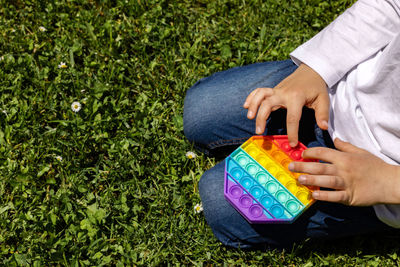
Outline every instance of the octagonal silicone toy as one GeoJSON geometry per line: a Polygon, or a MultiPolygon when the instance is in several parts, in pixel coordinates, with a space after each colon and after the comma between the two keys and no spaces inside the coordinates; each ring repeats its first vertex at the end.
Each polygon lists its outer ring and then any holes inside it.
{"type": "Polygon", "coordinates": [[[286,135],[277,135],[273,136],[253,136],[226,158],[225,167],[225,177],[224,194],[226,199],[251,223],[291,223],[311,205],[316,201],[311,198],[311,194],[314,188],[304,186],[298,183],[297,179],[301,174],[292,172],[288,170],[288,166],[291,161],[310,161],[302,159],[302,153],[306,148],[303,144],[299,143],[295,148],[290,147],[288,140],[286,135]]]}

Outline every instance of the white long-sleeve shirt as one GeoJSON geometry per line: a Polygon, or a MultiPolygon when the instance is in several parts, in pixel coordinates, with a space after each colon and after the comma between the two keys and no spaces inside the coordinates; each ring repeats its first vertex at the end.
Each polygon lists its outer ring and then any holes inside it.
{"type": "MultiPolygon", "coordinates": [[[[292,60],[297,64],[302,62],[314,69],[327,83],[331,102],[330,111],[329,127],[328,131],[333,139],[337,137],[367,150],[390,164],[400,165],[400,0],[359,0],[318,34],[291,53],[292,60]]],[[[380,220],[393,227],[400,228],[400,205],[375,205],[374,209],[377,216],[380,220]]]]}

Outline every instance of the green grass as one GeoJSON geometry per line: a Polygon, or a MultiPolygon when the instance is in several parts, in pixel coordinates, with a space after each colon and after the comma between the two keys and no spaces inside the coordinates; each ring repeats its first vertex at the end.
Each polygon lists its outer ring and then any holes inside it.
{"type": "Polygon", "coordinates": [[[0,1],[0,260],[1,265],[71,265],[75,266],[98,265],[162,265],[166,264],[203,265],[219,264],[238,265],[370,265],[377,266],[398,264],[399,242],[395,237],[377,236],[316,243],[308,242],[294,246],[291,251],[246,251],[224,247],[213,236],[202,214],[195,214],[193,208],[200,201],[197,184],[203,172],[215,164],[216,160],[202,155],[192,160],[186,158],[185,153],[193,148],[183,135],[182,111],[185,92],[197,79],[228,68],[262,61],[286,59],[291,51],[319,31],[354,1],[284,1],[228,0],[208,1],[157,1],[153,0],[121,1],[72,0],[68,1],[0,1]],[[73,101],[82,102],[82,109],[75,114],[70,108],[73,101]],[[66,62],[67,68],[58,68],[59,62],[66,62]]]}

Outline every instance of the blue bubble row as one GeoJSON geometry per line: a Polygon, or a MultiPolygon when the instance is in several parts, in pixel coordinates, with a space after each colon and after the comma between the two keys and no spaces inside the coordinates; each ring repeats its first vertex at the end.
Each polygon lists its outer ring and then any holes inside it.
{"type": "MultiPolygon", "coordinates": [[[[228,174],[227,178],[237,186],[241,187],[242,189],[242,195],[248,195],[252,200],[252,204],[261,204],[259,203],[255,200],[254,201],[254,197],[253,197],[244,190],[243,188],[238,182],[231,178],[232,177],[228,174]]],[[[270,219],[274,219],[274,217],[270,214],[269,213],[264,207],[263,209],[263,213],[266,217],[270,219]]],[[[231,189],[230,187],[229,191],[231,189]]]]}

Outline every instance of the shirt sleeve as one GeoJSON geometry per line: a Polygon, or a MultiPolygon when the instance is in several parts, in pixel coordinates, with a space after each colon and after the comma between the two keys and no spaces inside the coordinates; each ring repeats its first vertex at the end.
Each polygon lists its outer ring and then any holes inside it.
{"type": "Polygon", "coordinates": [[[359,0],[319,33],[305,43],[294,50],[290,55],[293,61],[298,65],[304,63],[316,71],[324,80],[330,88],[340,80],[353,68],[375,54],[389,43],[400,31],[400,0],[359,0]]]}

